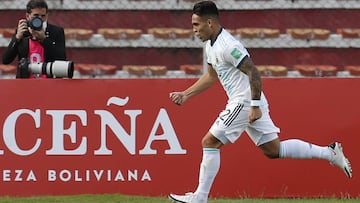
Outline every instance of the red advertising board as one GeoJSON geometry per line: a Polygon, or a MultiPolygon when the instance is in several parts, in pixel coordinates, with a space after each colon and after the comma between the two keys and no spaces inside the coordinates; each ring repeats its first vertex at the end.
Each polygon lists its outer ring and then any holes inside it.
{"type": "MultiPolygon", "coordinates": [[[[0,120],[2,131],[0,142],[0,196],[56,195],[118,193],[136,195],[164,196],[171,192],[182,193],[194,190],[197,184],[198,170],[201,159],[201,139],[225,104],[226,98],[219,84],[191,100],[183,106],[174,105],[169,99],[169,92],[184,89],[193,83],[196,79],[97,79],[13,80],[0,80],[1,107],[0,120]]],[[[352,163],[354,174],[352,179],[346,178],[342,171],[323,160],[269,160],[257,149],[245,134],[236,143],[222,148],[222,164],[211,193],[212,197],[295,197],[302,196],[311,197],[318,196],[359,197],[360,180],[357,175],[360,161],[357,147],[360,142],[359,134],[360,96],[357,89],[360,85],[360,78],[265,78],[263,82],[264,90],[270,103],[271,114],[276,125],[281,128],[280,139],[298,138],[325,146],[334,141],[341,141],[346,154],[352,163]]]]}

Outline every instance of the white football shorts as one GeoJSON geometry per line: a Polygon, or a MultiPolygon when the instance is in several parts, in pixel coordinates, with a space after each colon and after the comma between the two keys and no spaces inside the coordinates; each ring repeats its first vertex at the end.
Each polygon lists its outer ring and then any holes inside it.
{"type": "Polygon", "coordinates": [[[248,135],[254,143],[258,146],[271,141],[278,138],[279,128],[275,126],[269,114],[268,105],[262,107],[261,105],[262,117],[250,124],[248,118],[249,111],[251,107],[245,105],[240,103],[234,103],[230,104],[227,104],[226,108],[219,115],[211,127],[209,131],[211,133],[224,144],[226,144],[229,142],[233,143],[241,136],[244,131],[246,131],[248,135]]]}

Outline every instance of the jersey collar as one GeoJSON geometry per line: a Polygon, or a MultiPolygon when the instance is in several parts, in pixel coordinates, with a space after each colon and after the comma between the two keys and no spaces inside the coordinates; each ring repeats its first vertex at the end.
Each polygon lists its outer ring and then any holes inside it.
{"type": "Polygon", "coordinates": [[[216,41],[218,37],[221,33],[223,29],[224,28],[221,28],[216,36],[214,40],[211,40],[211,46],[213,46],[213,45],[216,41]]]}

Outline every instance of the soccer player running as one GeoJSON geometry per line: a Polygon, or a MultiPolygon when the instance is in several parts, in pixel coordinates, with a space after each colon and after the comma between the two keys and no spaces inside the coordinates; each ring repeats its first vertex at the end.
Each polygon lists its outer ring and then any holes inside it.
{"type": "Polygon", "coordinates": [[[228,97],[227,103],[224,109],[219,115],[202,140],[203,154],[199,172],[199,180],[197,188],[195,192],[182,195],[170,194],[169,198],[175,202],[188,203],[206,203],[214,179],[218,172],[220,165],[220,148],[227,143],[234,143],[245,130],[256,146],[258,146],[267,157],[272,159],[279,158],[308,159],[316,158],[326,160],[343,170],[346,175],[350,178],[352,177],[352,170],[349,160],[344,156],[340,142],[335,142],[327,146],[320,146],[297,139],[292,139],[280,141],[278,135],[280,131],[274,124],[269,114],[268,104],[265,96],[262,90],[262,85],[260,75],[253,63],[248,52],[241,43],[222,27],[220,23],[219,14],[216,4],[211,1],[203,1],[195,4],[193,8],[192,21],[193,30],[198,38],[206,43],[206,52],[208,67],[208,71],[203,74],[195,83],[184,91],[180,92],[170,92],[170,99],[175,103],[182,106],[188,99],[203,92],[219,80],[223,87],[228,97]]]}

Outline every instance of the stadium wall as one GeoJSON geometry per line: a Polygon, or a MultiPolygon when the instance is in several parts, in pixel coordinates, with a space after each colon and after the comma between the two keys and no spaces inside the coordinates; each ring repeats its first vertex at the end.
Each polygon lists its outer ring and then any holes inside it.
{"type": "MultiPolygon", "coordinates": [[[[223,26],[228,29],[233,29],[249,27],[274,28],[279,29],[281,34],[285,34],[288,28],[315,28],[328,29],[335,34],[339,28],[360,28],[360,22],[352,19],[360,19],[360,12],[356,9],[284,9],[254,10],[223,10],[221,16],[223,26]]],[[[75,28],[90,29],[96,33],[98,28],[124,28],[141,29],[145,35],[149,28],[160,27],[173,27],[191,29],[191,10],[113,10],[70,10],[52,9],[49,18],[49,22],[66,28],[75,28]],[[148,20],[154,19],[155,15],[157,20],[148,20]]],[[[168,70],[178,70],[181,64],[201,64],[202,58],[202,50],[198,48],[179,47],[117,47],[113,48],[103,47],[71,47],[67,46],[67,58],[77,63],[92,64],[115,64],[120,71],[124,65],[158,65],[167,66],[168,70]],[[140,57],[147,60],[139,60],[140,57]]],[[[360,65],[356,47],[351,46],[344,48],[330,46],[323,47],[263,48],[248,48],[256,65],[282,65],[292,70],[293,66],[299,64],[332,65],[342,70],[345,65],[360,65]]],[[[15,28],[16,24],[13,20],[24,18],[24,10],[1,10],[2,21],[1,28],[15,28]]],[[[0,50],[0,55],[5,51],[5,45],[0,50]]]]}
{"type": "MultiPolygon", "coordinates": [[[[357,9],[315,9],[280,9],[262,10],[260,13],[259,10],[225,10],[221,11],[222,25],[228,29],[233,29],[247,27],[259,27],[278,28],[283,34],[287,28],[317,28],[330,29],[333,33],[338,28],[356,28],[360,26],[359,22],[351,19],[359,19],[360,15],[357,9]]],[[[168,27],[191,28],[191,20],[192,10],[155,10],[151,11],[141,10],[116,10],[112,11],[106,10],[57,10],[50,10],[49,21],[54,24],[62,26],[66,28],[81,28],[94,29],[110,27],[115,28],[133,28],[142,29],[145,33],[149,28],[156,27],[168,27]],[[154,18],[155,15],[157,20],[149,20],[154,18]]],[[[17,27],[13,20],[23,18],[25,14],[23,10],[2,10],[1,13],[3,20],[1,27],[17,27]]]]}
{"type": "MultiPolygon", "coordinates": [[[[195,79],[97,79],[15,80],[0,80],[1,107],[0,118],[2,129],[0,141],[0,196],[64,195],[117,193],[135,195],[163,196],[171,192],[182,193],[194,190],[197,184],[198,169],[201,158],[201,139],[227,100],[219,84],[208,91],[190,100],[183,106],[174,105],[168,98],[171,91],[182,90],[193,83],[195,79]]],[[[360,78],[263,78],[263,85],[268,99],[273,120],[281,129],[281,139],[298,138],[323,145],[336,141],[342,142],[346,154],[352,163],[354,174],[353,179],[348,179],[341,170],[322,160],[269,160],[256,148],[245,134],[236,143],[222,148],[222,165],[211,192],[211,197],[360,197],[360,180],[357,175],[360,165],[357,146],[360,141],[359,134],[360,97],[357,92],[360,85],[360,78]]]]}
{"type": "MultiPolygon", "coordinates": [[[[168,70],[179,70],[180,65],[189,64],[201,64],[203,56],[203,50],[198,48],[140,48],[68,48],[66,51],[68,59],[74,61],[75,64],[85,63],[86,64],[115,64],[120,71],[124,65],[159,65],[166,66],[168,70]]],[[[356,66],[360,64],[359,57],[356,56],[358,48],[349,48],[345,49],[331,48],[314,48],[310,49],[306,48],[298,48],[294,49],[288,48],[276,49],[252,48],[248,48],[253,60],[256,65],[281,65],[286,67],[290,70],[293,70],[293,65],[304,64],[329,65],[336,66],[340,70],[344,70],[344,66],[352,65],[356,66]]],[[[0,47],[0,55],[6,49],[1,47],[0,47]]],[[[17,65],[17,60],[13,61],[12,65],[17,65]]]]}

